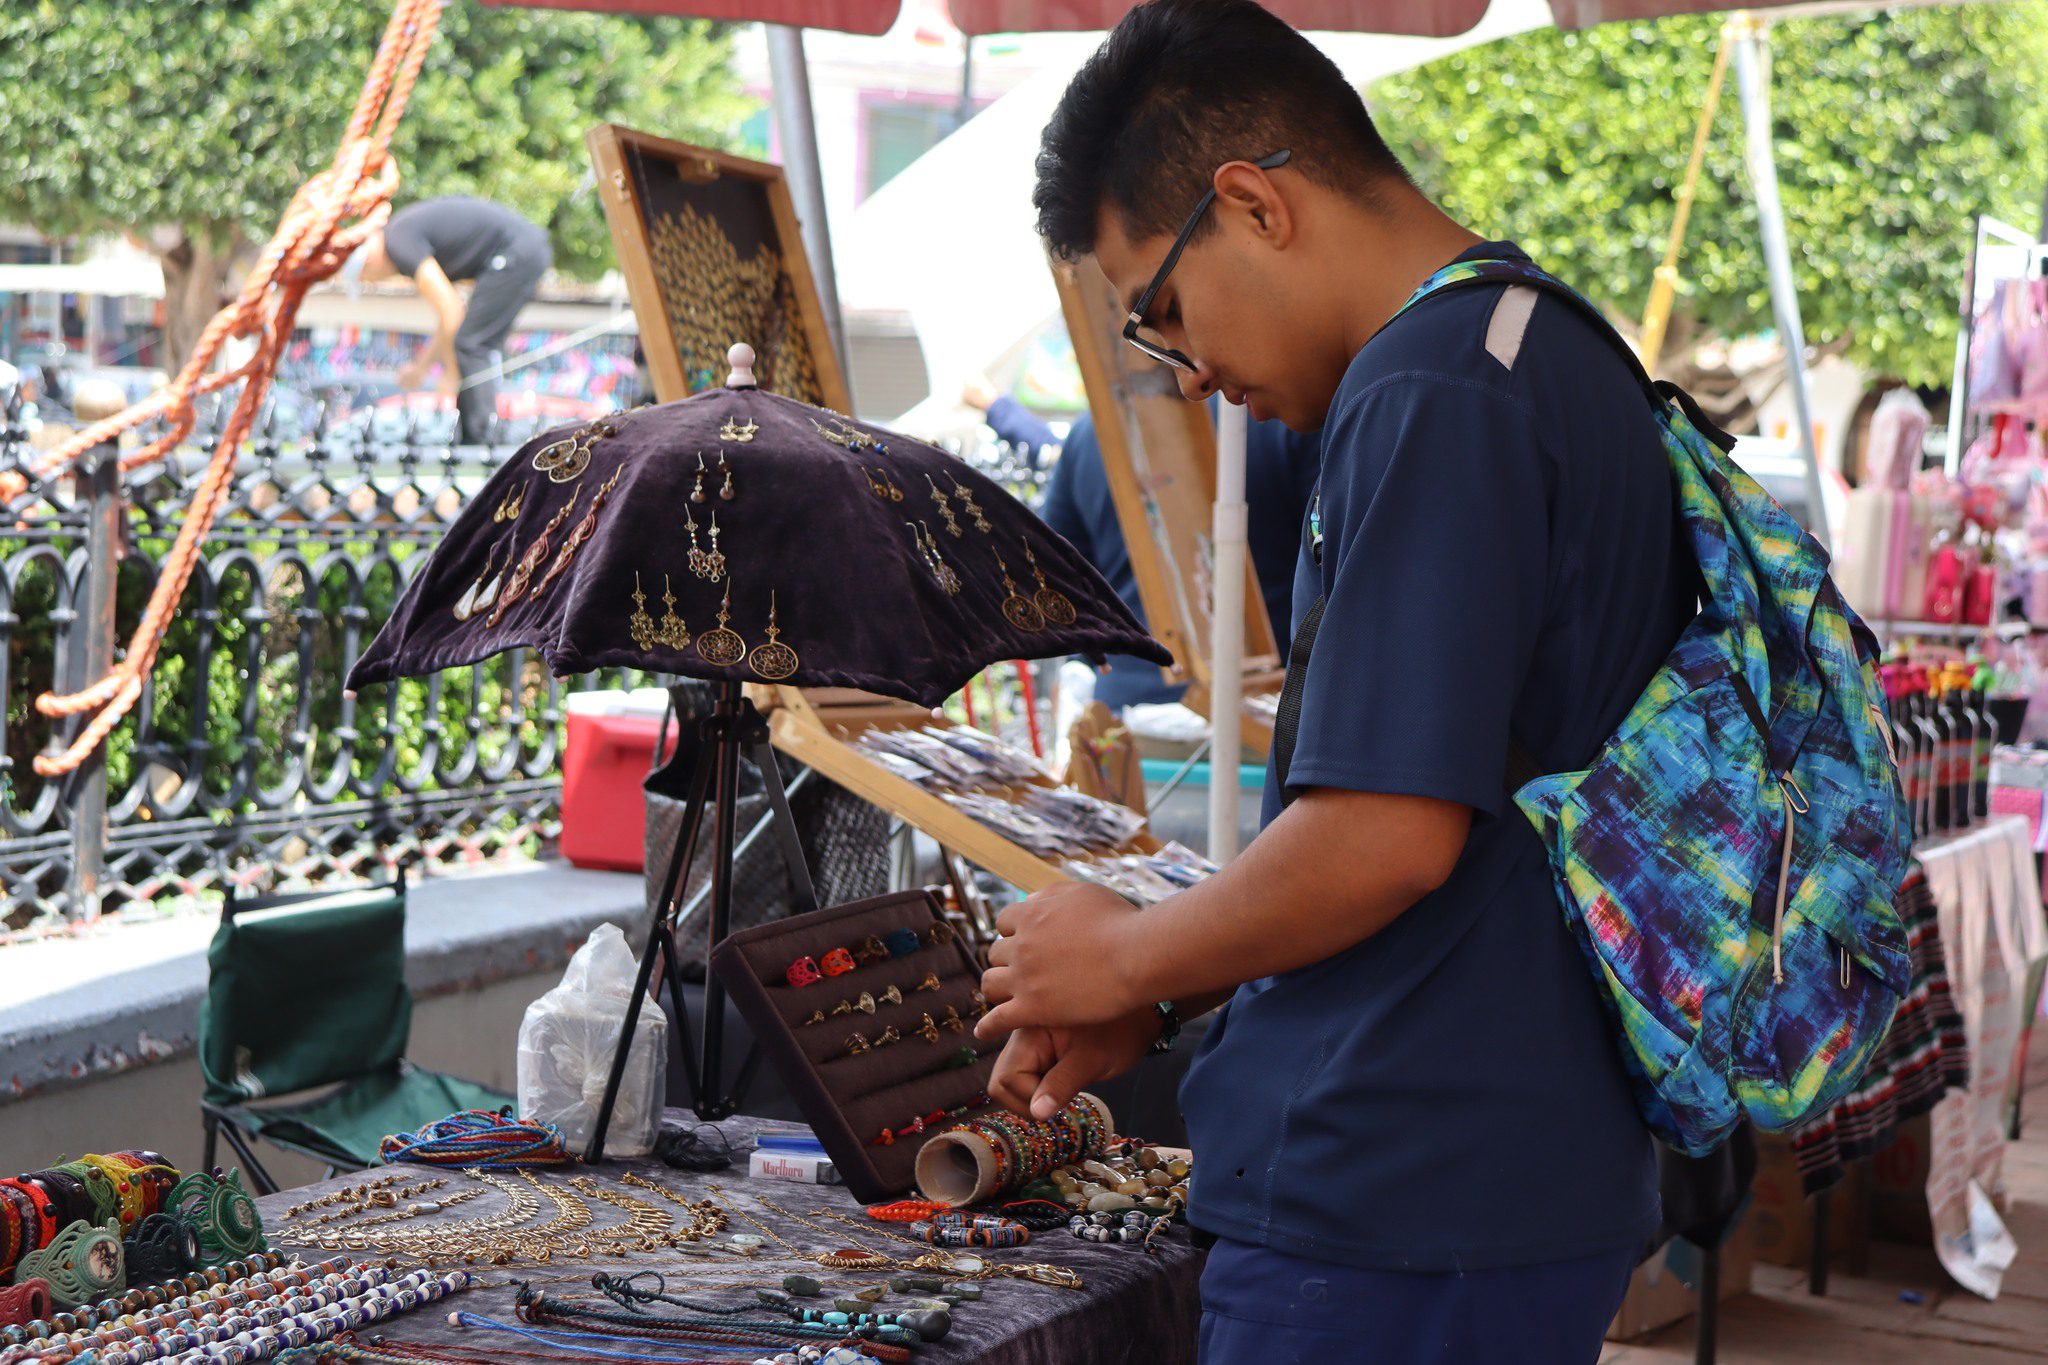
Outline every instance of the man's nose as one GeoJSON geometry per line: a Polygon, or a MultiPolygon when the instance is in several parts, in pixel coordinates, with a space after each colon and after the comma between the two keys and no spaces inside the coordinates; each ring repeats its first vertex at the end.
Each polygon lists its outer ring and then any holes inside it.
{"type": "Polygon", "coordinates": [[[1219,381],[1212,367],[1204,362],[1197,361],[1193,372],[1175,369],[1175,378],[1185,399],[1192,402],[1204,402],[1218,391],[1219,381]]]}

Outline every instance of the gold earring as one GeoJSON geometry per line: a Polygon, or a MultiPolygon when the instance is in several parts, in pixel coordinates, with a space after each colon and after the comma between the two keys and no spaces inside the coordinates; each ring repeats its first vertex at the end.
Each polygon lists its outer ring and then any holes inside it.
{"type": "Polygon", "coordinates": [[[961,484],[954,477],[954,497],[960,501],[963,509],[972,519],[976,529],[985,533],[991,532],[992,528],[983,511],[975,502],[972,491],[961,484]]]}
{"type": "Polygon", "coordinates": [[[711,515],[709,530],[711,548],[705,557],[705,577],[714,583],[726,575],[727,558],[718,549],[720,531],[714,510],[711,515]]]}
{"type": "Polygon", "coordinates": [[[1000,553],[996,552],[1006,596],[1001,606],[1002,614],[1016,628],[1025,632],[1036,633],[1045,627],[1045,618],[1039,607],[1016,591],[1016,586],[1000,553]]]}
{"type": "Polygon", "coordinates": [[[728,628],[731,582],[728,577],[722,603],[717,614],[717,628],[699,635],[696,641],[697,652],[703,661],[717,667],[731,667],[746,658],[747,651],[743,640],[739,635],[728,628]]]}
{"type": "Polygon", "coordinates": [[[667,648],[678,652],[688,647],[692,638],[683,619],[674,613],[675,600],[669,582],[668,574],[664,574],[664,593],[665,613],[656,631],[655,639],[667,648]]]}
{"type": "Polygon", "coordinates": [[[1042,569],[1037,562],[1029,541],[1026,537],[1023,543],[1028,562],[1038,585],[1032,599],[1047,622],[1062,627],[1073,625],[1077,618],[1077,611],[1070,599],[1049,585],[1042,569]]]}
{"type": "Polygon", "coordinates": [[[702,579],[711,577],[708,571],[708,557],[698,543],[698,526],[690,509],[686,505],[686,528],[690,537],[690,547],[687,554],[687,561],[691,572],[702,579]]]}
{"type": "Polygon", "coordinates": [[[779,641],[775,593],[771,590],[771,612],[766,632],[768,637],[767,642],[755,648],[749,656],[749,664],[756,675],[767,681],[778,682],[791,676],[800,666],[799,656],[793,648],[779,641]]]}
{"type": "Polygon", "coordinates": [[[742,424],[737,423],[729,417],[719,431],[719,440],[740,443],[750,443],[758,431],[758,425],[749,420],[742,424]]]}
{"type": "Polygon", "coordinates": [[[631,596],[636,608],[629,616],[629,631],[637,647],[643,651],[651,648],[660,639],[654,620],[645,611],[645,595],[642,589],[639,572],[635,571],[635,590],[631,596]]]}
{"type": "Polygon", "coordinates": [[[965,534],[958,523],[950,503],[945,494],[938,489],[934,481],[928,473],[926,476],[932,499],[940,510],[944,518],[949,535],[957,539],[965,534]]]}

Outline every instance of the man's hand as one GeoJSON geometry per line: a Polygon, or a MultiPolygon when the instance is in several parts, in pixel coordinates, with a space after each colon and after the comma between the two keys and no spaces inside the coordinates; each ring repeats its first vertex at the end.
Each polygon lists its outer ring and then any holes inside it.
{"type": "Polygon", "coordinates": [[[422,389],[432,363],[430,355],[422,353],[400,366],[396,376],[398,384],[404,389],[411,391],[422,389]]]}
{"type": "Polygon", "coordinates": [[[976,1025],[977,1036],[988,1039],[1028,1026],[1051,1028],[1106,1023],[1154,1003],[1136,996],[1131,985],[1133,956],[1138,950],[1139,911],[1112,891],[1090,884],[1064,881],[1007,908],[997,919],[1001,938],[992,946],[982,988],[993,1007],[976,1025]]]}
{"type": "Polygon", "coordinates": [[[1162,1030],[1159,1016],[1150,1006],[1108,1023],[1079,1028],[1021,1028],[1011,1035],[996,1063],[987,1093],[1007,1109],[1042,1121],[1048,1119],[1085,1087],[1122,1074],[1147,1055],[1162,1030]]]}

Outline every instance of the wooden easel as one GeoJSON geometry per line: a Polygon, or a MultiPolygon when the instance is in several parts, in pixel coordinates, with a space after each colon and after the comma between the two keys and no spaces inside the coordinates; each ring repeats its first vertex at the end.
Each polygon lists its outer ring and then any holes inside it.
{"type": "MultiPolygon", "coordinates": [[[[1211,550],[1208,530],[1216,491],[1216,435],[1206,407],[1182,399],[1169,370],[1120,341],[1123,313],[1108,282],[1092,259],[1051,265],[1065,320],[1087,391],[1103,460],[1149,628],[1176,656],[1167,678],[1188,684],[1184,704],[1204,715],[1211,715],[1211,550]]],[[[1246,560],[1243,684],[1245,698],[1277,697],[1284,680],[1284,666],[1252,564],[1246,560]]],[[[1243,720],[1245,747],[1261,754],[1271,750],[1271,728],[1263,713],[1248,707],[1243,720]]]]}
{"type": "MultiPolygon", "coordinates": [[[[1071,878],[1055,866],[954,809],[941,798],[892,773],[853,745],[868,730],[918,728],[935,723],[936,714],[916,705],[849,690],[755,686],[754,702],[768,718],[773,746],[932,837],[938,844],[1029,893],[1071,878]]],[[[1110,854],[1156,853],[1163,845],[1146,829],[1110,854]]],[[[1059,785],[1048,777],[1032,783],[1049,790],[1059,785]]],[[[1016,789],[988,794],[1014,798],[1016,789]]]]}

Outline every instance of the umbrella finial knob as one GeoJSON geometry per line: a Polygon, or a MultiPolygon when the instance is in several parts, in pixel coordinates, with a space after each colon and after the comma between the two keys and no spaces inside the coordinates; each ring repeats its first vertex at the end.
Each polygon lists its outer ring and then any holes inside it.
{"type": "Polygon", "coordinates": [[[749,345],[743,342],[734,344],[728,351],[728,362],[731,368],[726,384],[727,388],[754,388],[758,386],[753,370],[756,359],[756,351],[749,345]]]}

